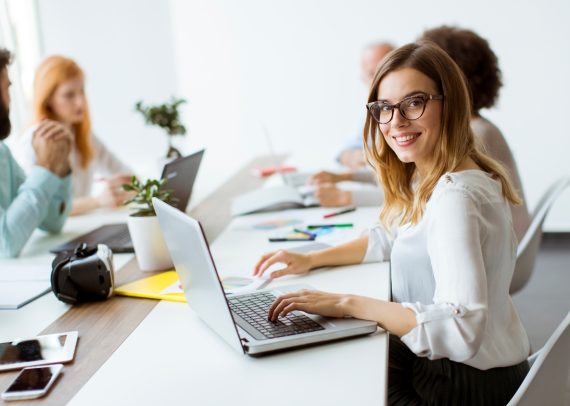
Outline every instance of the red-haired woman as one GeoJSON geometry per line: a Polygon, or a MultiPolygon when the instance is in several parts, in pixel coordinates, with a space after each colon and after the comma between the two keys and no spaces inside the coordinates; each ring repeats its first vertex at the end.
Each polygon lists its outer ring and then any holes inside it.
{"type": "Polygon", "coordinates": [[[90,115],[85,90],[85,78],[82,69],[71,59],[57,55],[46,58],[37,69],[34,81],[34,126],[23,136],[20,161],[25,168],[34,164],[36,158],[32,147],[31,138],[36,125],[46,119],[57,121],[70,128],[74,135],[74,143],[70,155],[70,161],[72,170],[73,202],[71,214],[79,214],[102,207],[118,207],[126,197],[121,185],[129,180],[132,171],[113,154],[92,132],[90,115]],[[101,176],[105,184],[104,188],[96,197],[91,194],[95,176],[101,176]]]}

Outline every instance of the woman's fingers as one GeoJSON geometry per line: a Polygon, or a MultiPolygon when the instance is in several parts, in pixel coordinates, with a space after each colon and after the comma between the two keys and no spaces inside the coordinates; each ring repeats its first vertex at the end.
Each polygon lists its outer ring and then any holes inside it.
{"type": "Polygon", "coordinates": [[[48,140],[52,140],[57,141],[64,139],[72,142],[72,135],[70,131],[61,124],[55,121],[48,120],[42,122],[38,127],[35,133],[38,136],[43,137],[48,140]]]}
{"type": "Polygon", "coordinates": [[[278,320],[277,319],[277,318],[279,314],[279,309],[281,309],[283,305],[281,303],[285,301],[295,297],[299,295],[300,291],[295,291],[297,292],[291,292],[277,297],[270,307],[268,313],[268,319],[272,321],[278,320]]]}
{"type": "Polygon", "coordinates": [[[347,296],[338,294],[309,290],[305,290],[289,293],[281,296],[277,298],[268,311],[268,319],[272,321],[277,321],[279,317],[284,317],[292,311],[302,311],[308,313],[329,317],[344,317],[349,313],[347,309],[347,296]]]}
{"type": "Polygon", "coordinates": [[[277,263],[287,263],[286,258],[285,251],[279,251],[275,252],[263,262],[260,266],[258,270],[257,276],[262,276],[269,267],[277,263]]]}
{"type": "Polygon", "coordinates": [[[303,306],[306,304],[309,299],[310,290],[302,290],[293,292],[279,296],[274,302],[271,306],[268,312],[268,319],[272,321],[276,321],[280,317],[284,317],[290,312],[294,310],[303,310],[303,306]]]}
{"type": "Polygon", "coordinates": [[[270,252],[263,255],[262,256],[255,265],[253,274],[254,276],[258,276],[259,274],[261,265],[269,258],[275,254],[275,252],[270,252]]]}

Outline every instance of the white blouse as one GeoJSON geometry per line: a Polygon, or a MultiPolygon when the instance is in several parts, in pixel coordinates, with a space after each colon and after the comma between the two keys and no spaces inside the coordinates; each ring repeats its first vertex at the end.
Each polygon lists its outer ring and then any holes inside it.
{"type": "MultiPolygon", "coordinates": [[[[86,168],[81,166],[81,158],[77,149],[73,145],[70,155],[70,164],[72,172],[72,178],[73,198],[87,197],[91,195],[93,184],[97,175],[102,176],[107,176],[118,173],[133,174],[132,170],[120,160],[93,134],[91,134],[91,139],[94,149],[94,158],[86,168]]],[[[37,126],[33,126],[24,133],[16,149],[16,154],[19,163],[27,173],[35,163],[36,159],[32,143],[33,134],[37,126]]]]}
{"type": "Polygon", "coordinates": [[[428,202],[422,219],[418,224],[400,226],[389,234],[380,224],[369,230],[369,241],[364,263],[391,259],[392,300],[416,312],[417,326],[400,339],[417,355],[431,359],[447,358],[484,370],[496,367],[510,366],[522,362],[529,354],[529,341],[509,293],[516,257],[516,242],[509,205],[503,197],[501,184],[483,171],[469,170],[445,174],[438,182],[428,202]]]}

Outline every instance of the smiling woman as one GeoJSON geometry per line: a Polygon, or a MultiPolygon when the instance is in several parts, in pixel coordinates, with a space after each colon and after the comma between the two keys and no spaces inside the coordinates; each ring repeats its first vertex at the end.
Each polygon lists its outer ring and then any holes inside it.
{"type": "Polygon", "coordinates": [[[529,342],[508,292],[514,268],[516,243],[508,203],[518,199],[501,165],[483,153],[477,145],[469,125],[471,111],[468,91],[460,70],[445,52],[431,43],[419,42],[401,47],[387,56],[376,74],[370,91],[364,137],[367,155],[384,188],[385,204],[380,216],[382,223],[370,229],[369,234],[344,245],[304,254],[281,251],[264,255],[255,266],[255,274],[262,276],[273,263],[285,263],[287,267],[273,273],[272,277],[305,273],[317,267],[391,260],[392,302],[352,295],[309,291],[291,293],[277,299],[269,311],[269,317],[273,320],[294,310],[336,317],[342,316],[373,320],[391,333],[388,390],[390,404],[402,405],[429,404],[506,404],[528,372],[529,342]]]}

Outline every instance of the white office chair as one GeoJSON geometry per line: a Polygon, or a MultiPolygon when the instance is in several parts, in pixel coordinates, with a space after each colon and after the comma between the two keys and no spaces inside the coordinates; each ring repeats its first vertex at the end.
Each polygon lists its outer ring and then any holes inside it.
{"type": "Polygon", "coordinates": [[[517,258],[514,272],[510,287],[510,293],[513,294],[523,288],[529,280],[533,270],[542,237],[542,228],[545,218],[553,204],[566,187],[570,186],[570,178],[565,177],[558,180],[547,190],[538,203],[532,214],[531,222],[525,234],[519,244],[517,252],[517,258]]]}
{"type": "Polygon", "coordinates": [[[537,405],[560,406],[564,405],[566,390],[570,368],[570,311],[565,318],[548,340],[542,349],[538,352],[538,356],[534,355],[529,358],[532,365],[528,374],[508,405],[531,406],[537,405]]]}

